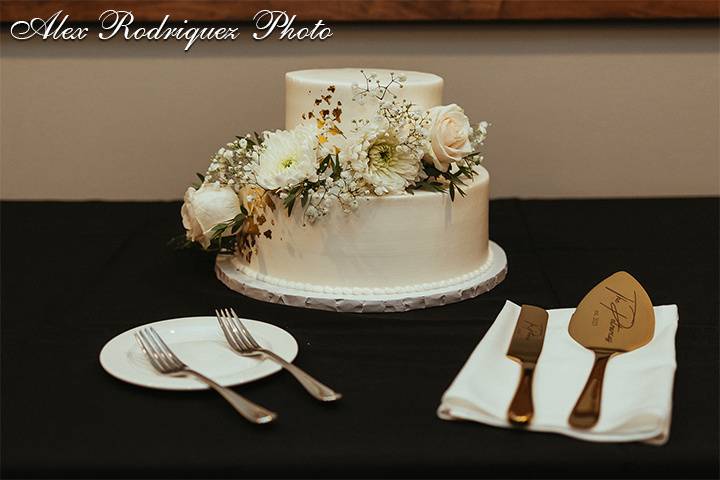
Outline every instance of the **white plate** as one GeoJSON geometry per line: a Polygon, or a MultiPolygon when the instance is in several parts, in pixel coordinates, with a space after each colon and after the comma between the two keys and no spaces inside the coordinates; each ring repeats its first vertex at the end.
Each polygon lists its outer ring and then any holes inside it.
{"type": "MultiPolygon", "coordinates": [[[[275,362],[240,356],[229,347],[220,329],[216,318],[208,316],[183,318],[160,321],[136,327],[116,336],[105,345],[100,354],[100,362],[106,371],[120,380],[145,387],[170,390],[199,390],[208,388],[205,384],[193,378],[183,378],[166,376],[158,373],[154,370],[134,338],[134,332],[142,328],[152,326],[182,361],[192,368],[225,386],[235,385],[250,382],[277,372],[281,367],[275,362]]],[[[297,343],[290,333],[274,325],[250,319],[242,319],[243,323],[262,346],[271,350],[289,362],[293,361],[298,351],[297,343]]]]}

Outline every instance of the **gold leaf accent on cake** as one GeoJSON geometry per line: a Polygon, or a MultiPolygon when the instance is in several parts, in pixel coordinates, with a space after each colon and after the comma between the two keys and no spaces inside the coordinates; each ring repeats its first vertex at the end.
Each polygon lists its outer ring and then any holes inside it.
{"type": "MultiPolygon", "coordinates": [[[[266,205],[270,208],[271,211],[275,211],[276,207],[276,206],[272,199],[269,195],[266,195],[265,201],[266,205]]],[[[274,220],[272,222],[274,225],[274,220]]]]}
{"type": "Polygon", "coordinates": [[[338,107],[337,107],[332,110],[332,114],[334,118],[335,122],[341,122],[341,119],[342,109],[338,107]]]}

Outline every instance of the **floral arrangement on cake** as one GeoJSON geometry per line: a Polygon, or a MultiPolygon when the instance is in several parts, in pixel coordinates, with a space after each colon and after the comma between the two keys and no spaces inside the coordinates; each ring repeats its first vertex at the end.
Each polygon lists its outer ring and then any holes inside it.
{"type": "Polygon", "coordinates": [[[342,104],[331,100],[336,87],[330,85],[314,103],[319,108],[303,115],[304,123],[291,130],[267,131],[239,136],[221,148],[211,157],[209,167],[204,175],[198,174],[200,182],[186,190],[181,213],[186,233],[170,241],[177,249],[198,245],[204,250],[223,253],[239,252],[249,259],[255,250],[257,235],[272,236],[272,230],[265,216],[266,209],[285,208],[288,216],[300,206],[306,224],[313,224],[336,206],[348,214],[362,207],[363,200],[375,196],[413,194],[414,190],[428,190],[447,193],[453,201],[457,194],[464,196],[463,186],[476,175],[475,167],[483,161],[480,149],[487,134],[488,122],[481,122],[473,127],[462,109],[456,103],[423,110],[405,100],[398,101],[394,89],[404,87],[405,75],[392,73],[388,83],[382,84],[375,75],[362,72],[366,85],[352,85],[353,101],[365,104],[372,101],[377,113],[373,118],[353,120],[351,128],[344,132],[340,127],[342,104]]]}

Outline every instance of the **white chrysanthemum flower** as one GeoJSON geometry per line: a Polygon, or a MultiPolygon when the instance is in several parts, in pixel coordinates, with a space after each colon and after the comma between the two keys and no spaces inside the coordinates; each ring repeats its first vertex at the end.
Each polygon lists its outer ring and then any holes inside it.
{"type": "Polygon", "coordinates": [[[362,178],[371,188],[376,195],[393,194],[401,193],[419,177],[421,169],[421,161],[422,153],[403,144],[404,138],[403,129],[393,128],[387,122],[380,119],[360,126],[349,140],[346,147],[340,154],[341,161],[346,164],[362,178]]]}
{"type": "Polygon", "coordinates": [[[267,190],[274,190],[295,185],[305,180],[317,181],[317,170],[318,164],[316,152],[318,145],[317,129],[313,126],[300,126],[292,130],[286,131],[279,130],[267,133],[262,147],[259,153],[254,170],[257,184],[267,190]]]}

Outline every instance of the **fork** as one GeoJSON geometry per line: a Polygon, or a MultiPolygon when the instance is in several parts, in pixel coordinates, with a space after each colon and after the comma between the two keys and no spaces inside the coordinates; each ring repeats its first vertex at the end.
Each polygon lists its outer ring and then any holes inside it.
{"type": "Polygon", "coordinates": [[[153,327],[139,329],[134,335],[144,353],[149,360],[155,370],[164,375],[183,377],[192,376],[200,380],[220,394],[244,417],[253,423],[260,424],[271,422],[278,416],[274,413],[246,399],[228,388],[224,387],[202,374],[190,368],[176,356],[159,335],[153,327]]]}
{"type": "Polygon", "coordinates": [[[215,309],[216,316],[227,341],[234,351],[243,356],[267,358],[274,361],[291,373],[312,396],[321,401],[332,401],[339,400],[342,395],[323,384],[293,364],[285,360],[270,350],[262,347],[254,338],[239,318],[233,309],[215,309]]]}

